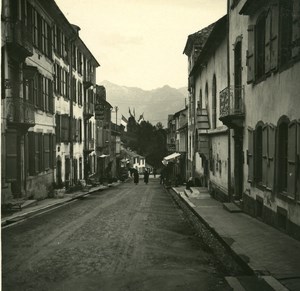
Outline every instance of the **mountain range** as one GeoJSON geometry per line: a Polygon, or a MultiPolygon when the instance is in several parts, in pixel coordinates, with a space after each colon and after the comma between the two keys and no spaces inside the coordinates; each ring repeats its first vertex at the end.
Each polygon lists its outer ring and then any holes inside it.
{"type": "MultiPolygon", "coordinates": [[[[105,80],[100,83],[106,88],[106,99],[113,107],[118,106],[118,125],[122,115],[126,118],[130,117],[129,111],[129,107],[132,114],[135,114],[137,121],[142,113],[145,120],[151,122],[154,126],[157,122],[161,122],[166,128],[168,115],[173,114],[185,107],[185,100],[188,96],[187,88],[184,87],[176,89],[166,85],[160,88],[150,90],[146,90],[136,87],[130,87],[117,85],[105,80]]],[[[112,120],[115,121],[115,113],[113,113],[112,120]]]]}

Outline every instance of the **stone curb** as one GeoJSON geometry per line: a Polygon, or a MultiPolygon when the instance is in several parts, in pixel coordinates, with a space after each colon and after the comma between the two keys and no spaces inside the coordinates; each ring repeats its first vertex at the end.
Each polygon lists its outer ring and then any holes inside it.
{"type": "Polygon", "coordinates": [[[79,199],[96,192],[106,190],[117,186],[122,183],[114,183],[116,184],[111,184],[108,186],[104,186],[92,189],[86,192],[83,192],[79,194],[64,200],[55,202],[52,204],[43,206],[43,207],[29,211],[13,217],[8,217],[4,219],[1,220],[1,227],[7,226],[8,225],[12,225],[17,222],[21,221],[25,219],[36,215],[40,213],[45,211],[49,211],[54,208],[59,207],[71,202],[72,201],[79,199]]]}
{"type": "MultiPolygon", "coordinates": [[[[172,191],[171,195],[174,197],[173,195],[176,195],[180,200],[193,215],[213,236],[222,246],[224,249],[228,254],[241,268],[246,274],[251,275],[255,274],[255,270],[253,270],[249,264],[243,260],[244,259],[238,255],[226,242],[221,235],[219,235],[215,229],[199,214],[191,204],[186,201],[189,199],[184,199],[174,188],[170,188],[168,192],[172,191]]],[[[183,211],[185,212],[185,208],[184,210],[175,198],[176,202],[183,211]]],[[[209,245],[210,248],[214,251],[212,247],[209,245]]],[[[190,219],[189,220],[194,224],[190,219]]]]}

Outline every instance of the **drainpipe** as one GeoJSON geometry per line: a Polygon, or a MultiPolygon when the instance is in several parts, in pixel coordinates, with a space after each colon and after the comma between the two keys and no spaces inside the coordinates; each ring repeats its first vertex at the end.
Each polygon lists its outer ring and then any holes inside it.
{"type": "MultiPolygon", "coordinates": [[[[230,34],[229,36],[230,30],[230,2],[231,1],[227,0],[227,82],[228,90],[230,90],[230,34]]],[[[231,131],[229,127],[228,128],[228,193],[229,201],[232,201],[231,182],[231,131]]],[[[229,99],[229,109],[230,107],[230,97],[229,99]]]]}

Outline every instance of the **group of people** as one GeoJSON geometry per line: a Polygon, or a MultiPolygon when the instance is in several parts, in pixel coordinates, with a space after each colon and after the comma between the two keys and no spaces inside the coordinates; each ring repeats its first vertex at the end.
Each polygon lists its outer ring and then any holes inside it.
{"type": "MultiPolygon", "coordinates": [[[[134,183],[137,185],[139,182],[139,173],[136,169],[133,174],[134,178],[134,183]]],[[[144,183],[147,184],[148,184],[149,180],[149,173],[146,169],[144,172],[144,183]]]]}

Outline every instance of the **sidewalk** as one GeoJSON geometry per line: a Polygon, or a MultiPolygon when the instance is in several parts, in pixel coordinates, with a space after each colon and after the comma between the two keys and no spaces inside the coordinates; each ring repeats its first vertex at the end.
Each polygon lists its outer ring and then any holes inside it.
{"type": "Polygon", "coordinates": [[[1,221],[1,225],[2,227],[16,222],[32,216],[54,208],[58,207],[71,201],[77,199],[79,199],[85,196],[93,193],[98,191],[102,191],[111,187],[114,187],[120,184],[122,182],[116,182],[105,186],[102,185],[90,188],[88,191],[79,191],[72,193],[65,193],[63,198],[48,198],[41,200],[31,204],[27,207],[22,208],[22,210],[14,212],[10,214],[2,214],[1,221]]]}
{"type": "Polygon", "coordinates": [[[224,208],[222,203],[210,197],[206,188],[198,188],[193,192],[187,191],[182,187],[172,188],[188,206],[190,210],[196,212],[200,219],[204,220],[209,228],[217,234],[223,243],[227,245],[235,254],[248,264],[255,274],[263,276],[265,275],[274,277],[283,285],[290,290],[300,290],[300,242],[272,227],[242,212],[230,212],[224,208]]]}

